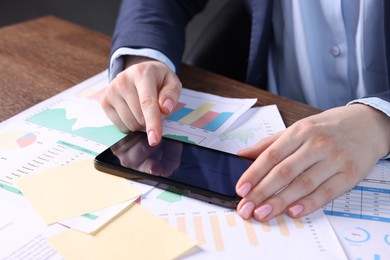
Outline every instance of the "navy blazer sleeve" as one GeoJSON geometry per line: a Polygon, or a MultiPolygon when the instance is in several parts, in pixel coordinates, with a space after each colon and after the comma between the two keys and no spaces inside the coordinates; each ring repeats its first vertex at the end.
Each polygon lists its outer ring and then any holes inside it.
{"type": "Polygon", "coordinates": [[[171,60],[178,69],[179,69],[185,45],[185,29],[188,23],[194,15],[203,10],[208,0],[123,0],[120,8],[116,26],[113,36],[112,43],[111,54],[120,47],[141,48],[149,48],[157,50],[161,52],[171,60]]]}
{"type": "Polygon", "coordinates": [[[367,97],[377,97],[382,99],[388,102],[390,102],[390,90],[388,90],[382,93],[377,94],[373,94],[367,97]]]}
{"type": "MultiPolygon", "coordinates": [[[[120,8],[116,26],[113,36],[111,54],[120,47],[141,48],[149,48],[160,51],[170,59],[178,70],[179,70],[185,45],[185,30],[188,23],[196,14],[203,10],[208,1],[206,0],[123,0],[120,8]]],[[[265,12],[258,12],[259,4],[259,0],[248,1],[252,15],[256,21],[262,21],[261,19],[257,19],[256,15],[265,14],[265,12]]],[[[374,96],[390,102],[390,90],[379,94],[370,93],[374,96]]],[[[271,26],[271,23],[264,23],[264,25],[271,26]]],[[[389,60],[387,66],[390,66],[389,60]]]]}

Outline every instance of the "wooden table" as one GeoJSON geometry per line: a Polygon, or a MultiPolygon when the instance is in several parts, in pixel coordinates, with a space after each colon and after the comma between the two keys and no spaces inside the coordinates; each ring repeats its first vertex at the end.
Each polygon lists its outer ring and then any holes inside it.
{"type": "MultiPolygon", "coordinates": [[[[107,68],[109,57],[111,37],[105,35],[51,16],[41,18],[0,28],[0,121],[4,120],[100,72],[107,68]]],[[[257,88],[196,68],[184,64],[180,77],[185,87],[229,97],[258,97],[257,105],[277,104],[286,125],[288,126],[300,119],[319,112],[318,110],[306,105],[284,98],[277,96],[257,88]]]]}

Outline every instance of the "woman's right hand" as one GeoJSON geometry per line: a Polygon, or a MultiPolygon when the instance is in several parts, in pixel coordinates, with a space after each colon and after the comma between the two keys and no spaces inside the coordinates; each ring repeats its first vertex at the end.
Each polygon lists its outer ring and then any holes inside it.
{"type": "Polygon", "coordinates": [[[109,85],[103,95],[101,101],[103,109],[111,121],[123,132],[134,131],[145,128],[148,136],[149,145],[154,146],[160,143],[162,132],[162,120],[172,112],[178,101],[182,87],[181,83],[176,74],[163,63],[149,58],[137,56],[127,56],[126,61],[126,69],[117,75],[117,76],[109,85]]]}

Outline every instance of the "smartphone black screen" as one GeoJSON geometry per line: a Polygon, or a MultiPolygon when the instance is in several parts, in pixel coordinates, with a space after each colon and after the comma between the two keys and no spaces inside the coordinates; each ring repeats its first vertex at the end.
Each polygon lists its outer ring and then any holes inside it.
{"type": "Polygon", "coordinates": [[[146,134],[143,132],[131,132],[121,140],[97,156],[95,160],[95,167],[99,170],[130,179],[137,180],[144,183],[156,184],[164,188],[168,187],[173,188],[186,195],[220,205],[232,208],[236,206],[240,199],[235,191],[235,186],[238,180],[247,168],[251,165],[252,161],[240,157],[235,155],[167,138],[163,138],[162,142],[157,147],[152,147],[148,145],[146,134]]]}

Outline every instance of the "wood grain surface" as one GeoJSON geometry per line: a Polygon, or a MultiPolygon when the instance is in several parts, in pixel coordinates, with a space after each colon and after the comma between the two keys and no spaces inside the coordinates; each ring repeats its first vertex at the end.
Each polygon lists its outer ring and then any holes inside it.
{"type": "MultiPolygon", "coordinates": [[[[47,16],[40,18],[0,28],[0,122],[102,71],[107,68],[109,57],[111,38],[105,35],[71,23],[52,16],[47,16]]],[[[229,97],[258,98],[257,106],[272,104],[277,104],[284,121],[287,126],[302,118],[320,112],[318,109],[281,97],[272,94],[265,91],[210,72],[183,64],[180,75],[184,87],[229,97]]]]}

